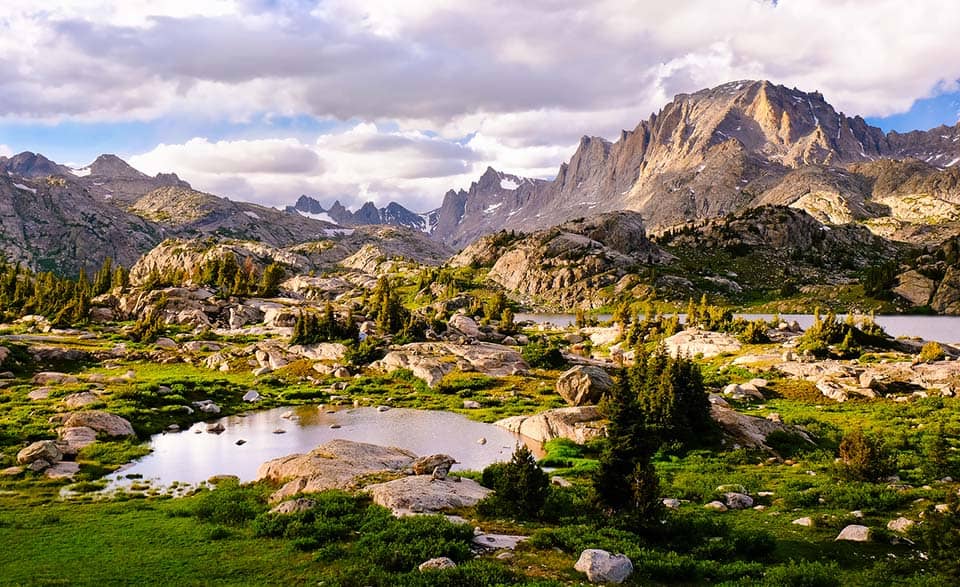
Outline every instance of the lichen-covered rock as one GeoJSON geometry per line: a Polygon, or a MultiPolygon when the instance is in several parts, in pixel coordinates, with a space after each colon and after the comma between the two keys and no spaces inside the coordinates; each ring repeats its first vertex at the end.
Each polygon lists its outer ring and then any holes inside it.
{"type": "Polygon", "coordinates": [[[34,442],[22,449],[17,454],[17,463],[22,464],[30,464],[39,461],[45,461],[48,463],[54,463],[62,459],[62,452],[55,442],[51,440],[43,440],[34,442]]]}

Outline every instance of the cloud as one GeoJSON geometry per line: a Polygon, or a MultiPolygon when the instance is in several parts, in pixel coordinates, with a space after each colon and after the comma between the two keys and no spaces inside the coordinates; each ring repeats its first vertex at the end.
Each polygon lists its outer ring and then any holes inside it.
{"type": "Polygon", "coordinates": [[[960,22],[960,4],[918,0],[908,3],[897,0],[727,0],[719,10],[716,0],[657,2],[645,0],[543,0],[515,1],[420,0],[414,4],[385,0],[124,0],[48,0],[41,11],[27,2],[0,0],[0,70],[0,121],[51,123],[59,121],[227,120],[241,122],[265,116],[302,116],[363,123],[311,143],[303,138],[223,142],[212,136],[159,147],[137,157],[141,164],[176,171],[230,195],[277,203],[296,190],[357,199],[397,197],[422,205],[432,204],[447,187],[465,187],[485,165],[549,177],[583,133],[615,139],[620,129],[630,129],[680,92],[689,92],[737,79],[764,79],[821,93],[845,113],[878,116],[907,110],[916,99],[958,89],[960,60],[951,59],[960,22]]]}
{"type": "Polygon", "coordinates": [[[5,156],[10,157],[13,153],[12,149],[8,146],[4,144],[0,144],[0,156],[5,156]]]}

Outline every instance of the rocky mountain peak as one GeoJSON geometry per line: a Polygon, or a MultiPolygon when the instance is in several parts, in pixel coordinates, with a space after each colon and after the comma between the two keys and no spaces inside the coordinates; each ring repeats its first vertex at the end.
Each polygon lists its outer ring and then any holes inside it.
{"type": "Polygon", "coordinates": [[[141,172],[135,169],[118,156],[111,154],[102,154],[96,158],[94,162],[90,164],[89,169],[91,175],[116,178],[133,179],[144,179],[148,177],[141,172]]]}
{"type": "Polygon", "coordinates": [[[47,177],[51,175],[63,174],[66,172],[66,168],[48,159],[41,154],[25,151],[8,158],[6,157],[0,157],[0,172],[10,175],[28,178],[40,178],[47,177]]]}

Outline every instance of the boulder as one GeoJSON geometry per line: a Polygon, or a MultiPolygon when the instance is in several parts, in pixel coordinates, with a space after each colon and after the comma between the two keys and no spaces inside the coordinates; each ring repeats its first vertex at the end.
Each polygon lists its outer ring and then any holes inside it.
{"type": "Polygon", "coordinates": [[[459,313],[453,315],[448,322],[448,328],[453,330],[467,337],[474,338],[481,338],[483,334],[474,320],[464,314],[459,313]]]}
{"type": "Polygon", "coordinates": [[[257,478],[286,483],[271,498],[278,500],[303,492],[316,492],[328,489],[354,489],[360,477],[374,473],[399,472],[411,466],[417,456],[406,450],[394,447],[384,447],[372,444],[337,439],[325,443],[306,454],[294,454],[268,461],[258,468],[257,478]]]}
{"type": "Polygon", "coordinates": [[[849,525],[842,529],[842,530],[836,538],[835,541],[843,541],[866,542],[871,539],[871,532],[869,527],[861,525],[849,525]]]}
{"type": "Polygon", "coordinates": [[[30,391],[27,395],[27,398],[34,401],[47,399],[49,396],[52,390],[50,387],[40,387],[30,391]]]}
{"type": "Polygon", "coordinates": [[[290,500],[284,501],[274,507],[270,511],[270,513],[281,514],[287,514],[300,513],[314,508],[317,504],[315,500],[307,498],[298,498],[290,500]]]}
{"type": "Polygon", "coordinates": [[[907,533],[915,524],[915,522],[902,516],[888,522],[887,527],[891,531],[899,533],[907,533]]]}
{"type": "Polygon", "coordinates": [[[544,442],[560,437],[567,438],[581,444],[603,435],[603,418],[596,406],[578,406],[548,410],[532,416],[513,416],[495,422],[496,425],[529,438],[537,442],[544,442]]]}
{"type": "Polygon", "coordinates": [[[708,503],[704,505],[704,508],[707,509],[722,512],[728,511],[728,508],[723,502],[715,500],[708,503]]]}
{"type": "Polygon", "coordinates": [[[70,384],[78,382],[78,378],[74,376],[59,372],[40,372],[35,374],[32,380],[34,385],[44,386],[70,384]]]}
{"type": "Polygon", "coordinates": [[[177,343],[173,340],[169,338],[165,337],[157,338],[154,344],[157,348],[169,350],[175,350],[179,348],[177,343]]]}
{"type": "Polygon", "coordinates": [[[499,377],[511,375],[525,374],[529,367],[516,349],[493,343],[457,344],[445,342],[412,343],[394,348],[382,359],[371,364],[373,368],[387,372],[399,369],[408,369],[417,377],[425,381],[430,387],[434,387],[446,374],[452,371],[460,365],[462,370],[470,370],[487,375],[499,377]]]}
{"type": "Polygon", "coordinates": [[[79,472],[80,464],[72,461],[63,461],[54,463],[48,468],[44,470],[45,477],[53,479],[71,479],[79,472]]]}
{"type": "Polygon", "coordinates": [[[76,455],[80,450],[96,441],[96,431],[89,427],[83,426],[75,427],[63,428],[59,430],[59,435],[63,452],[68,455],[76,455]]]}
{"type": "Polygon", "coordinates": [[[364,487],[370,493],[374,502],[390,509],[397,515],[413,513],[437,513],[447,510],[473,506],[492,492],[471,479],[434,479],[425,475],[416,475],[364,487]]]}
{"type": "Polygon", "coordinates": [[[911,270],[897,276],[897,284],[892,288],[892,292],[916,306],[924,306],[930,303],[931,298],[936,290],[936,285],[934,281],[915,270],[911,270]]]}
{"type": "Polygon", "coordinates": [[[445,454],[437,454],[421,457],[415,460],[412,465],[412,470],[415,475],[431,475],[437,467],[444,468],[448,471],[456,461],[453,457],[445,454]]]}
{"type": "Polygon", "coordinates": [[[480,403],[474,400],[464,400],[462,404],[464,409],[479,409],[482,407],[480,403]]]}
{"type": "Polygon", "coordinates": [[[570,406],[580,406],[598,403],[602,397],[610,391],[614,385],[613,380],[603,368],[595,366],[576,366],[561,374],[556,383],[556,391],[570,406]]]}
{"type": "Polygon", "coordinates": [[[530,537],[519,535],[493,534],[482,533],[474,536],[472,540],[473,545],[479,548],[490,551],[501,550],[513,550],[522,542],[526,541],[530,537]]]}
{"type": "Polygon", "coordinates": [[[42,440],[34,442],[22,449],[17,454],[17,463],[22,465],[29,464],[39,461],[44,461],[47,463],[53,463],[61,460],[63,456],[61,451],[56,442],[49,440],[42,440]]]}
{"type": "Polygon", "coordinates": [[[743,493],[737,492],[727,492],[724,496],[725,505],[730,509],[738,510],[751,508],[754,504],[754,500],[749,496],[743,493]]]}
{"type": "Polygon", "coordinates": [[[608,551],[597,549],[587,549],[582,552],[574,567],[578,571],[586,574],[588,580],[593,583],[613,583],[618,584],[624,582],[633,572],[633,566],[631,560],[623,554],[612,554],[608,551]]]}
{"type": "Polygon", "coordinates": [[[430,559],[418,565],[418,570],[421,572],[433,570],[441,570],[455,568],[456,564],[453,560],[447,557],[439,557],[437,558],[430,559]]]}
{"type": "Polygon", "coordinates": [[[248,390],[241,399],[245,402],[255,402],[260,400],[261,396],[258,391],[254,390],[248,390]]]}
{"type": "Polygon", "coordinates": [[[63,401],[65,406],[70,409],[78,409],[100,402],[101,400],[99,396],[92,392],[87,391],[71,394],[65,397],[63,401]]]}
{"type": "Polygon", "coordinates": [[[664,340],[668,353],[673,356],[685,356],[692,357],[699,355],[708,358],[722,354],[739,352],[743,346],[738,340],[729,334],[707,331],[694,328],[682,331],[664,340]]]}
{"type": "Polygon", "coordinates": [[[105,412],[92,410],[71,413],[64,423],[64,428],[85,427],[95,430],[98,434],[102,434],[112,437],[118,437],[133,436],[135,433],[133,428],[129,421],[119,416],[105,412]]]}
{"type": "Polygon", "coordinates": [[[741,446],[768,450],[772,450],[765,442],[768,435],[775,431],[779,431],[797,435],[813,445],[813,442],[805,432],[782,423],[763,418],[748,415],[712,402],[710,409],[712,419],[719,424],[725,435],[741,446]]]}

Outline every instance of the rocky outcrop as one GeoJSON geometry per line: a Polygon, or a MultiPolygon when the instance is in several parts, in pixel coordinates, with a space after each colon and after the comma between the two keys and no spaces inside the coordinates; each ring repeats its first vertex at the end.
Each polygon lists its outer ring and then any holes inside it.
{"type": "Polygon", "coordinates": [[[742,347],[741,343],[735,338],[728,334],[710,331],[706,331],[694,328],[685,330],[665,339],[664,343],[669,354],[675,357],[679,356],[694,357],[699,355],[705,358],[713,357],[727,353],[737,353],[742,347]]]}
{"type": "Polygon", "coordinates": [[[568,222],[555,228],[517,237],[502,233],[492,235],[468,247],[449,262],[455,266],[476,266],[486,261],[495,260],[487,277],[525,300],[535,300],[543,304],[566,309],[578,306],[597,306],[609,301],[598,298],[598,290],[615,284],[628,273],[643,265],[657,265],[673,258],[647,239],[641,215],[628,212],[617,212],[568,222]]]}
{"type": "Polygon", "coordinates": [[[284,484],[271,498],[278,501],[303,492],[315,492],[331,489],[353,489],[364,475],[388,472],[399,473],[414,462],[416,455],[403,449],[337,439],[323,444],[306,454],[294,454],[269,461],[260,466],[256,478],[284,484]]]}
{"type": "Polygon", "coordinates": [[[915,306],[924,306],[930,303],[932,297],[936,289],[936,283],[931,279],[914,270],[911,270],[901,274],[897,278],[897,283],[892,291],[915,306]]]}
{"type": "Polygon", "coordinates": [[[389,372],[399,369],[409,369],[417,377],[425,381],[430,387],[434,387],[446,374],[458,369],[462,371],[472,371],[494,376],[507,376],[527,373],[529,367],[516,349],[498,344],[484,342],[464,345],[444,342],[428,342],[424,343],[412,343],[391,349],[382,359],[371,364],[371,368],[389,372]]]}
{"type": "Polygon", "coordinates": [[[495,425],[524,436],[536,442],[546,442],[555,438],[567,438],[581,444],[603,435],[603,421],[599,410],[594,406],[581,406],[548,410],[532,416],[515,416],[496,421],[495,425]]]}
{"type": "Polygon", "coordinates": [[[435,479],[428,475],[414,475],[387,482],[367,486],[364,490],[371,494],[374,502],[390,509],[396,515],[407,515],[413,513],[438,513],[448,510],[472,506],[492,492],[471,479],[459,478],[435,479]]]}
{"type": "Polygon", "coordinates": [[[948,268],[944,277],[939,284],[930,305],[935,311],[945,314],[960,314],[960,267],[953,266],[948,268]]]}
{"type": "Polygon", "coordinates": [[[591,404],[597,404],[604,395],[610,392],[614,384],[613,380],[604,368],[593,366],[576,366],[561,374],[556,383],[556,391],[570,406],[581,406],[591,404]]]}

